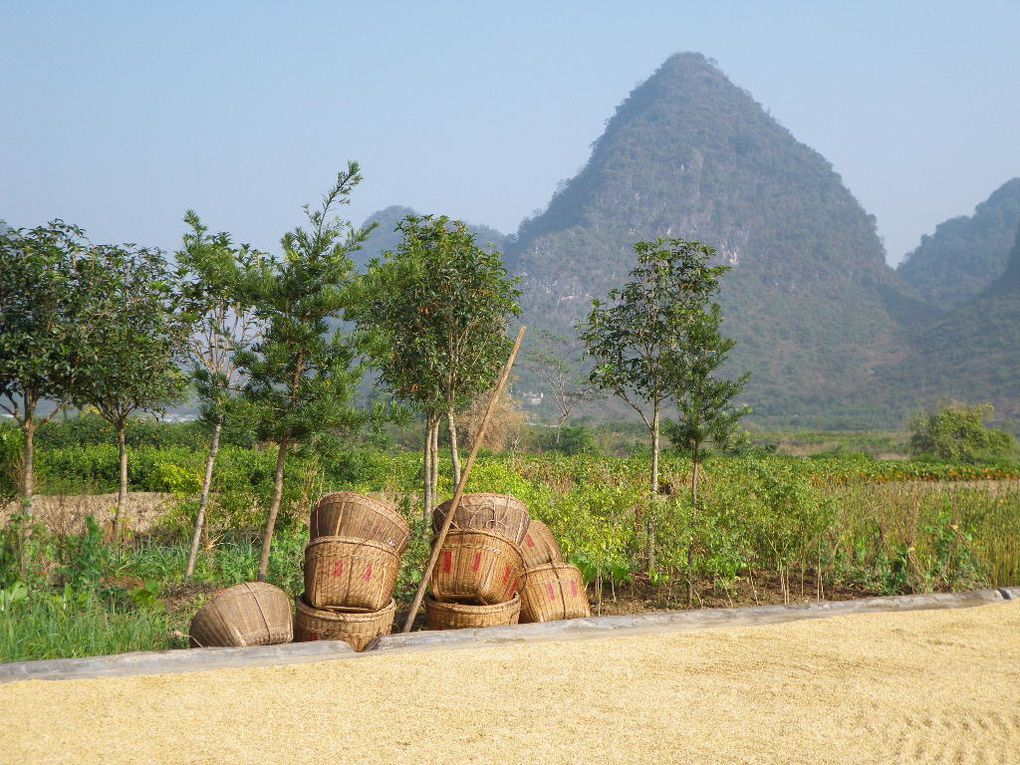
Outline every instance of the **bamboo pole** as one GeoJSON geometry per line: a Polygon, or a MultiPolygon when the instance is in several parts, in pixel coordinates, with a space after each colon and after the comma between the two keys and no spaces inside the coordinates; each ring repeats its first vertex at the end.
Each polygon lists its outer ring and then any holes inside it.
{"type": "Polygon", "coordinates": [[[524,338],[526,327],[521,325],[514,345],[495,388],[472,444],[471,452],[465,465],[443,524],[434,542],[432,552],[414,600],[403,627],[403,632],[409,632],[420,607],[444,542],[454,518],[481,445],[491,416],[499,399],[503,393],[524,338]]]}

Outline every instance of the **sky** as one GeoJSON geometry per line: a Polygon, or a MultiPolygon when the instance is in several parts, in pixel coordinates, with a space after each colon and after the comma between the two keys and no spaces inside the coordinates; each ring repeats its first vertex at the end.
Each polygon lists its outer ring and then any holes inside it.
{"type": "Polygon", "coordinates": [[[891,263],[897,262],[942,220],[967,213],[1020,170],[1020,2],[552,2],[122,2],[0,2],[0,220],[29,227],[57,217],[81,225],[95,242],[131,242],[173,250],[179,245],[184,211],[195,208],[211,229],[230,231],[235,240],[274,250],[281,234],[302,221],[301,205],[317,202],[349,158],[359,160],[364,177],[344,214],[357,223],[384,206],[400,204],[514,232],[522,219],[545,207],[558,182],[576,174],[617,105],[675,51],[699,51],[710,57],[800,140],[825,155],[867,211],[874,214],[891,263]]]}

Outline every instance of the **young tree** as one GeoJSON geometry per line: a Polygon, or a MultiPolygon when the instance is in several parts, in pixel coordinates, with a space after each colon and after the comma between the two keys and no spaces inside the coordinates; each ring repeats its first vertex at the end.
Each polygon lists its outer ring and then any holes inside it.
{"type": "Polygon", "coordinates": [[[540,329],[526,359],[526,366],[543,381],[550,393],[556,408],[557,420],[554,444],[559,445],[562,430],[576,406],[583,402],[598,398],[598,393],[591,383],[589,377],[580,370],[583,361],[581,352],[564,337],[540,329]]]}
{"type": "Polygon", "coordinates": [[[180,298],[173,276],[161,251],[127,245],[103,245],[95,249],[100,270],[88,309],[92,313],[88,354],[82,356],[75,392],[76,404],[94,406],[102,417],[114,427],[118,436],[120,474],[117,506],[111,534],[115,540],[120,538],[128,486],[128,457],[126,445],[126,429],[129,418],[138,411],[160,412],[183,393],[186,379],[179,366],[190,327],[187,315],[180,311],[180,298]]]}
{"type": "Polygon", "coordinates": [[[399,399],[409,402],[425,415],[426,428],[424,452],[424,513],[427,518],[434,499],[438,470],[438,435],[441,418],[445,417],[449,426],[454,483],[460,482],[460,466],[455,413],[493,385],[512,343],[506,333],[510,318],[519,314],[517,281],[508,275],[498,251],[478,247],[464,223],[442,216],[408,217],[396,227],[402,236],[399,246],[382,261],[372,262],[364,284],[365,297],[358,321],[362,333],[371,338],[371,354],[384,382],[399,399]]]}
{"type": "Polygon", "coordinates": [[[90,246],[80,229],[57,220],[47,225],[28,230],[5,228],[0,235],[0,408],[12,417],[22,432],[22,462],[20,493],[22,497],[22,548],[33,514],[34,480],[34,439],[37,428],[63,410],[71,398],[78,354],[87,342],[85,331],[93,319],[82,315],[83,294],[92,272],[90,246]],[[45,416],[38,417],[38,407],[45,400],[53,405],[45,416]]]}
{"type": "MultiPolygon", "coordinates": [[[[691,332],[702,320],[706,304],[718,293],[718,278],[727,271],[726,267],[708,265],[715,252],[711,247],[697,242],[661,238],[653,242],[639,242],[634,245],[638,263],[630,274],[631,280],[621,288],[609,291],[609,306],[596,298],[586,323],[579,327],[582,341],[597,364],[589,377],[594,385],[621,398],[638,413],[651,434],[650,500],[655,503],[658,492],[661,414],[664,407],[684,385],[688,372],[687,349],[691,348],[691,332]]],[[[646,521],[649,572],[654,569],[654,523],[650,513],[646,521]]]]}
{"type": "Polygon", "coordinates": [[[316,211],[305,207],[309,228],[298,227],[281,238],[282,258],[258,262],[242,279],[242,292],[263,327],[261,337],[247,350],[236,353],[236,363],[246,380],[244,397],[258,409],[259,436],[278,445],[273,495],[263,536],[258,579],[266,580],[274,530],[282,499],[288,449],[323,431],[350,426],[356,418],[349,405],[362,370],[354,365],[356,350],[353,341],[339,329],[331,329],[330,321],[348,318],[355,297],[353,287],[354,265],[348,254],[358,249],[371,229],[355,229],[350,222],[331,216],[335,206],[348,204],[351,191],[362,179],[358,164],[350,161],[316,211]]]}
{"type": "Polygon", "coordinates": [[[750,377],[749,372],[735,380],[719,378],[714,375],[735,345],[735,341],[720,334],[721,308],[717,303],[705,306],[701,314],[694,313],[687,335],[687,344],[681,349],[684,355],[683,366],[686,370],[681,386],[675,390],[673,398],[678,412],[677,420],[666,423],[665,430],[673,444],[689,453],[692,460],[691,499],[693,506],[697,507],[699,470],[707,442],[723,445],[729,442],[740,419],[750,411],[747,407],[734,407],[733,400],[743,389],[750,377]]]}
{"type": "Polygon", "coordinates": [[[240,388],[240,374],[234,357],[235,349],[248,347],[257,337],[259,326],[240,289],[242,273],[254,270],[264,255],[246,245],[235,247],[225,232],[210,237],[196,212],[189,210],[184,219],[190,230],[183,237],[183,249],[177,253],[184,300],[188,309],[195,317],[194,330],[188,341],[187,350],[191,367],[190,377],[200,401],[202,418],[212,429],[212,438],[207,458],[192,542],[183,580],[188,583],[193,575],[201,538],[203,533],[214,469],[225,419],[239,404],[236,395],[240,388]]]}

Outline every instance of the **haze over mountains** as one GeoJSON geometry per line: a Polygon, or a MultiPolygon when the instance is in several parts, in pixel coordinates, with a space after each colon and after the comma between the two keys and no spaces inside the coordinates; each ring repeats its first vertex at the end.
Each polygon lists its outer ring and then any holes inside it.
{"type": "Polygon", "coordinates": [[[917,405],[952,396],[995,403],[1004,414],[1020,413],[1014,338],[1020,324],[1010,280],[1004,274],[1020,221],[1020,178],[1006,183],[970,217],[957,218],[940,225],[896,271],[888,266],[874,222],[822,156],[799,141],[703,55],[685,52],[671,57],[618,107],[582,170],[556,192],[546,209],[504,242],[507,267],[522,278],[524,323],[566,334],[589,312],[592,299],[623,283],[633,264],[632,243],[661,236],[700,240],[717,248],[721,261],[731,266],[722,295],[726,332],[738,340],[729,368],[754,375],[743,396],[761,422],[829,426],[898,426],[917,405]],[[982,355],[991,342],[998,351],[982,355]]]}

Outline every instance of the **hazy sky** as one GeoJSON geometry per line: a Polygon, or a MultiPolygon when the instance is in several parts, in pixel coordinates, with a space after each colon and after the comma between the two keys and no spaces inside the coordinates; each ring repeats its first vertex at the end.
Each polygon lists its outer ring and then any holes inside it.
{"type": "Polygon", "coordinates": [[[514,231],[522,218],[545,205],[559,181],[576,173],[615,107],[672,52],[694,50],[714,58],[733,82],[746,89],[798,138],[826,156],[867,210],[875,214],[892,263],[917,245],[920,236],[948,217],[966,213],[1020,170],[1020,2],[852,2],[657,3],[537,2],[192,3],[0,2],[0,219],[25,226],[59,216],[85,227],[94,241],[125,241],[176,248],[184,210],[194,206],[214,230],[230,230],[238,240],[274,248],[280,234],[301,220],[300,206],[317,200],[349,157],[361,161],[365,181],[355,192],[349,215],[356,223],[381,206],[404,204],[514,231]]]}

